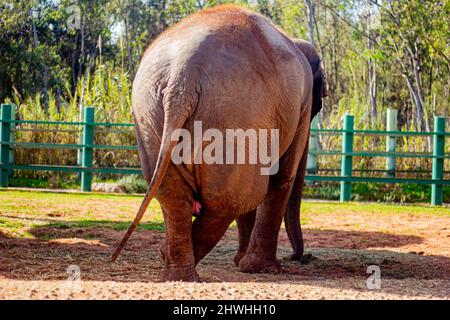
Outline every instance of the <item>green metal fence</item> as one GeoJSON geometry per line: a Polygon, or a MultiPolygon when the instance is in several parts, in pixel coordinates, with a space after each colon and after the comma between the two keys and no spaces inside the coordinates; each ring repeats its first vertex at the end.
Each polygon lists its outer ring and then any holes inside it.
{"type": "MultiPolygon", "coordinates": [[[[345,114],[343,121],[343,129],[317,129],[317,122],[313,120],[306,179],[308,181],[325,181],[340,182],[340,201],[347,201],[351,200],[351,190],[352,182],[366,182],[392,184],[401,183],[410,183],[431,185],[432,190],[431,203],[435,205],[441,205],[443,200],[443,185],[450,185],[450,180],[444,178],[444,161],[450,158],[450,154],[445,154],[445,138],[450,136],[445,130],[445,117],[435,117],[433,132],[396,131],[396,110],[388,110],[387,131],[367,130],[354,130],[354,116],[345,114]],[[432,179],[400,178],[396,177],[395,163],[397,158],[403,157],[432,159],[432,179]],[[370,177],[354,176],[352,162],[354,156],[367,157],[386,157],[386,170],[378,170],[386,173],[385,177],[370,177]],[[408,153],[396,152],[396,139],[403,136],[433,136],[433,153],[408,153]],[[353,143],[355,135],[365,135],[386,136],[386,152],[370,151],[353,151],[353,143]],[[340,176],[319,175],[317,168],[317,156],[341,156],[340,176]],[[342,150],[336,151],[317,150],[316,145],[318,135],[342,135],[342,150]]],[[[138,150],[136,146],[118,146],[94,144],[95,127],[133,127],[133,124],[125,123],[101,123],[95,122],[93,107],[85,107],[84,112],[84,122],[67,122],[24,120],[15,120],[14,107],[5,103],[1,107],[0,128],[0,187],[8,187],[8,179],[11,174],[12,170],[31,170],[68,172],[81,173],[81,189],[86,192],[91,191],[92,177],[94,173],[119,174],[141,174],[141,170],[136,168],[101,168],[93,166],[93,159],[94,151],[100,149],[138,150]],[[51,125],[74,125],[82,127],[82,144],[62,144],[17,142],[14,138],[15,132],[21,131],[20,124],[51,125]],[[81,150],[81,163],[77,166],[64,166],[33,164],[14,164],[14,150],[19,148],[33,148],[81,150]]]]}

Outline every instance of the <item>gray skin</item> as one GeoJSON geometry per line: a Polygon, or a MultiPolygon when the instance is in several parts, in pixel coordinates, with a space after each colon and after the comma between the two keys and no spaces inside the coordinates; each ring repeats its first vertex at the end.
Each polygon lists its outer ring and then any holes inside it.
{"type": "MultiPolygon", "coordinates": [[[[114,261],[141,219],[151,199],[155,196],[161,205],[166,226],[166,242],[160,252],[165,265],[161,277],[162,281],[199,281],[195,266],[219,241],[232,221],[237,219],[240,226],[243,220],[250,220],[251,234],[240,236],[248,238],[237,262],[240,271],[247,272],[280,271],[280,265],[276,258],[277,238],[284,215],[298,202],[297,197],[291,197],[293,186],[298,185],[304,174],[300,165],[306,154],[313,100],[314,74],[309,60],[298,46],[261,15],[238,7],[227,6],[204,10],[186,19],[160,36],[148,49],[142,60],[133,85],[132,102],[140,157],[144,176],[149,185],[148,190],[134,221],[113,256],[114,261]],[[223,132],[227,129],[279,129],[279,170],[274,176],[260,175],[261,165],[185,164],[176,166],[171,160],[171,154],[177,142],[171,135],[176,128],[185,128],[193,135],[193,121],[202,121],[203,129],[216,128],[223,132]],[[193,203],[196,199],[202,206],[201,214],[192,222],[193,203]]],[[[298,241],[301,231],[295,235],[290,229],[293,241],[298,241]]]]}

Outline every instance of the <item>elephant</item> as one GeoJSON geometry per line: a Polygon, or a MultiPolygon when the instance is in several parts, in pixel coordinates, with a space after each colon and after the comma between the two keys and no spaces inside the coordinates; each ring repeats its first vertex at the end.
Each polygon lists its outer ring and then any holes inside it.
{"type": "MultiPolygon", "coordinates": [[[[156,198],[160,203],[166,227],[166,241],[160,251],[164,264],[161,281],[200,281],[195,267],[215,246],[233,221],[237,220],[240,240],[235,262],[241,272],[280,272],[280,264],[276,256],[278,234],[284,217],[295,255],[300,255],[303,245],[298,217],[304,171],[311,117],[320,110],[322,99],[326,94],[326,82],[322,64],[314,48],[304,41],[292,40],[263,16],[252,11],[235,5],[222,5],[197,12],[162,33],[145,51],[134,79],[132,93],[132,105],[139,155],[144,177],[148,184],[148,189],[134,220],[111,258],[115,261],[129,238],[141,220],[152,198],[156,198]],[[196,126],[199,122],[206,128],[225,133],[228,129],[251,130],[275,130],[278,144],[262,144],[264,150],[279,154],[268,174],[263,174],[264,163],[233,163],[184,161],[175,163],[174,155],[179,143],[186,138],[182,131],[195,135],[196,126]]],[[[185,152],[190,158],[197,159],[199,145],[185,152]]],[[[201,142],[200,147],[212,145],[212,139],[201,142]]],[[[239,144],[231,153],[240,151],[239,144]]]]}

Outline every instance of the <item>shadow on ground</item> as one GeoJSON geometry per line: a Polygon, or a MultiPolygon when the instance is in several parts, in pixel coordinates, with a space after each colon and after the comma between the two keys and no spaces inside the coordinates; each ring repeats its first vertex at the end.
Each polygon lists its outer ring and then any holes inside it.
{"type": "MultiPolygon", "coordinates": [[[[83,280],[128,282],[157,282],[162,266],[157,253],[158,245],[164,240],[164,224],[150,223],[141,225],[141,230],[135,233],[128,243],[125,251],[115,264],[110,262],[111,254],[123,235],[129,223],[107,221],[52,222],[46,225],[34,227],[29,232],[36,238],[32,239],[15,238],[0,232],[0,277],[21,280],[67,280],[66,270],[69,265],[79,265],[83,280]]],[[[244,274],[239,272],[232,262],[237,246],[237,231],[231,227],[214,251],[199,264],[198,271],[203,280],[207,282],[275,282],[273,283],[320,281],[321,285],[327,287],[329,279],[351,280],[357,278],[366,279],[367,266],[375,264],[381,268],[383,279],[450,280],[450,257],[434,255],[421,255],[395,251],[395,249],[410,244],[419,244],[423,242],[422,237],[377,232],[305,229],[307,251],[315,257],[307,266],[284,258],[290,255],[291,250],[283,231],[280,240],[278,256],[282,258],[283,274],[244,274]]],[[[436,290],[436,295],[442,297],[442,290],[436,290]]],[[[398,287],[399,295],[402,289],[398,287]]]]}

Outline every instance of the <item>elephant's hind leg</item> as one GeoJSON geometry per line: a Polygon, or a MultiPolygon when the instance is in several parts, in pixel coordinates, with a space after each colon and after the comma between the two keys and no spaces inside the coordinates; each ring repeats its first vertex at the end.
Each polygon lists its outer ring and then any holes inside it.
{"type": "Polygon", "coordinates": [[[265,200],[257,209],[255,223],[248,247],[245,254],[241,259],[239,263],[239,270],[242,272],[256,273],[261,272],[273,272],[277,273],[281,271],[281,267],[276,258],[277,240],[287,202],[290,192],[290,184],[284,188],[281,188],[271,181],[269,188],[268,194],[265,200]]]}
{"type": "Polygon", "coordinates": [[[293,250],[293,254],[290,259],[301,261],[304,253],[304,247],[303,236],[300,221],[300,210],[303,188],[305,174],[308,154],[308,143],[307,143],[298,169],[285,214],[285,218],[284,220],[287,233],[293,250]]]}
{"type": "Polygon", "coordinates": [[[256,209],[252,211],[240,216],[236,219],[239,237],[239,246],[238,251],[234,258],[234,262],[237,267],[240,261],[245,254],[250,240],[252,231],[255,223],[256,213],[256,209]]]}
{"type": "Polygon", "coordinates": [[[166,241],[165,245],[161,250],[160,255],[164,262],[164,269],[161,275],[161,281],[200,281],[195,269],[195,262],[193,250],[192,233],[192,219],[193,199],[192,192],[186,183],[177,183],[176,188],[173,188],[173,181],[180,181],[177,170],[171,165],[168,170],[165,180],[158,193],[158,199],[161,205],[163,211],[166,228],[166,241]]]}
{"type": "Polygon", "coordinates": [[[269,185],[269,189],[265,199],[257,208],[255,224],[246,253],[239,263],[239,270],[243,272],[281,272],[281,266],[276,258],[277,245],[279,232],[284,215],[296,176],[297,170],[306,145],[307,134],[309,127],[305,125],[299,129],[293,143],[280,160],[280,165],[279,172],[275,175],[270,177],[269,185]]]}

